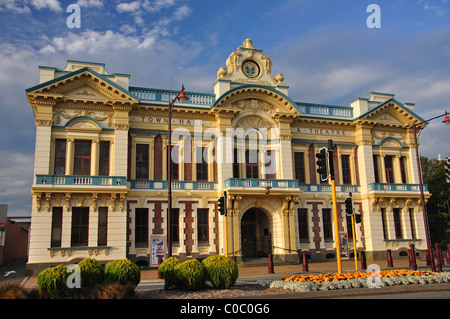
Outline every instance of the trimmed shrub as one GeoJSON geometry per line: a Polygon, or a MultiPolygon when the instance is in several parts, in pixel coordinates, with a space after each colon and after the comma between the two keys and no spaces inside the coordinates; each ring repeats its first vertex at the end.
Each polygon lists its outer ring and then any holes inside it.
{"type": "Polygon", "coordinates": [[[81,271],[81,287],[84,289],[89,289],[98,284],[102,283],[104,279],[104,268],[96,259],[87,258],[77,263],[81,271]]]}
{"type": "Polygon", "coordinates": [[[38,278],[38,284],[40,292],[45,296],[47,296],[52,299],[66,299],[71,297],[73,289],[69,289],[67,284],[67,280],[71,273],[67,273],[67,265],[59,265],[54,267],[48,268],[39,273],[38,278]]]}
{"type": "Polygon", "coordinates": [[[203,264],[195,259],[185,261],[175,266],[174,271],[178,282],[179,288],[187,290],[197,290],[203,288],[205,284],[205,272],[203,264]]]}
{"type": "Polygon", "coordinates": [[[131,283],[136,287],[140,283],[141,272],[139,267],[128,259],[124,259],[120,260],[116,260],[108,263],[105,267],[105,272],[104,272],[106,283],[113,283],[115,282],[120,284],[131,283]]]}
{"type": "Polygon", "coordinates": [[[158,269],[165,281],[165,287],[163,288],[167,289],[176,288],[177,284],[177,278],[174,270],[177,265],[181,263],[181,262],[178,258],[174,257],[169,257],[169,258],[163,261],[160,265],[158,269]]]}
{"type": "Polygon", "coordinates": [[[219,255],[214,255],[206,258],[202,262],[205,268],[205,280],[210,282],[214,288],[228,288],[234,285],[238,277],[238,268],[237,263],[230,259],[225,256],[219,255]]]}

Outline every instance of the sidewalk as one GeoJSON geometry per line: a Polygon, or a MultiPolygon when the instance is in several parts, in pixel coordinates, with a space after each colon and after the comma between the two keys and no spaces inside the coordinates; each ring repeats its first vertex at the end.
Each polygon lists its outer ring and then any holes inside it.
{"type": "MultiPolygon", "coordinates": [[[[274,273],[270,274],[268,272],[268,265],[263,263],[255,265],[238,264],[239,272],[239,276],[238,281],[255,281],[261,279],[279,279],[286,276],[315,273],[313,274],[326,273],[337,273],[337,262],[333,262],[312,263],[308,264],[309,272],[303,272],[303,268],[302,264],[296,264],[282,265],[275,263],[274,268],[274,273]]],[[[141,270],[141,283],[164,283],[164,279],[158,279],[158,274],[157,269],[153,269],[149,270],[141,270]]],[[[381,270],[386,269],[410,269],[408,260],[393,260],[394,268],[387,268],[387,261],[380,261],[372,262],[372,264],[377,264],[381,270]]],[[[24,287],[30,289],[37,288],[37,277],[25,277],[21,284],[24,287]]],[[[355,271],[355,264],[354,260],[342,260],[342,271],[343,273],[355,271]]],[[[417,260],[417,265],[419,270],[430,270],[430,268],[426,266],[426,262],[421,260],[417,260]]],[[[450,266],[445,265],[442,271],[450,271],[450,266]]],[[[358,270],[362,272],[366,272],[366,270],[361,270],[359,260],[358,263],[358,270]]],[[[367,266],[369,267],[370,263],[368,262],[367,266]]]]}

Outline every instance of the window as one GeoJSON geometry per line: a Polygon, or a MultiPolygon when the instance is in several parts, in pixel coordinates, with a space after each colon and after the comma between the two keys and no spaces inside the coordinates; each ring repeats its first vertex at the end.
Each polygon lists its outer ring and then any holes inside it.
{"type": "Polygon", "coordinates": [[[108,211],[108,207],[99,207],[98,229],[98,246],[106,246],[107,244],[107,231],[108,211]]]}
{"type": "Polygon", "coordinates": [[[179,244],[179,210],[177,207],[176,209],[172,208],[171,217],[171,231],[172,243],[175,244],[179,244]]]}
{"type": "Polygon", "coordinates": [[[295,151],[294,156],[295,177],[297,179],[299,183],[304,184],[305,182],[305,170],[304,157],[304,153],[302,152],[296,152],[295,151]]]}
{"type": "Polygon", "coordinates": [[[374,171],[375,179],[375,183],[379,183],[380,181],[379,177],[379,173],[378,158],[380,158],[376,155],[374,155],[373,158],[374,171]]]}
{"type": "Polygon", "coordinates": [[[350,160],[350,156],[348,155],[342,155],[341,158],[342,169],[343,179],[343,184],[351,184],[351,177],[350,160]]]}
{"type": "Polygon", "coordinates": [[[197,210],[197,223],[198,239],[198,243],[209,243],[209,225],[208,221],[209,215],[209,209],[202,208],[197,210]]]}
{"type": "Polygon", "coordinates": [[[179,152],[179,147],[177,146],[173,146],[169,148],[168,149],[172,150],[167,154],[169,155],[168,158],[170,159],[171,167],[171,177],[172,181],[178,181],[179,179],[179,156],[178,158],[179,152]]]}
{"type": "Polygon", "coordinates": [[[239,157],[239,152],[237,148],[234,148],[233,161],[233,178],[238,178],[240,177],[239,166],[240,162],[239,157]]]}
{"type": "Polygon", "coordinates": [[[406,158],[402,156],[401,158],[400,156],[400,167],[401,173],[402,183],[406,184],[407,182],[406,165],[406,158]]]}
{"type": "Polygon", "coordinates": [[[74,175],[90,175],[91,161],[91,141],[75,141],[74,162],[74,175]]]}
{"type": "Polygon", "coordinates": [[[72,227],[71,242],[71,246],[88,246],[89,221],[89,207],[72,207],[72,227]]]}
{"type": "Polygon", "coordinates": [[[136,208],[135,211],[135,245],[139,245],[148,246],[148,223],[149,217],[148,208],[136,208]]]}
{"type": "Polygon", "coordinates": [[[383,238],[386,239],[384,240],[389,239],[388,234],[386,215],[386,210],[385,208],[381,208],[382,225],[383,231],[383,238]]]}
{"type": "Polygon", "coordinates": [[[54,174],[57,175],[64,175],[65,173],[66,153],[66,140],[62,139],[57,139],[55,142],[55,147],[54,168],[54,174]]]}
{"type": "Polygon", "coordinates": [[[140,180],[144,180],[149,179],[149,146],[146,144],[136,144],[136,179],[140,180]]]}
{"type": "Polygon", "coordinates": [[[99,166],[99,176],[109,176],[109,168],[110,148],[110,143],[108,142],[100,142],[99,166]]]}
{"type": "Polygon", "coordinates": [[[61,247],[62,226],[62,207],[53,207],[52,216],[52,220],[51,241],[51,247],[61,247]]]}
{"type": "Polygon", "coordinates": [[[416,226],[415,228],[416,221],[415,219],[414,208],[410,208],[409,210],[410,220],[410,225],[411,229],[412,239],[417,239],[416,226]]]}
{"type": "Polygon", "coordinates": [[[307,217],[307,209],[303,208],[299,208],[297,212],[298,212],[299,233],[300,241],[309,241],[308,224],[307,217]]]}
{"type": "Polygon", "coordinates": [[[256,150],[246,150],[246,178],[259,178],[258,167],[258,151],[256,150]]]}
{"type": "Polygon", "coordinates": [[[394,221],[394,225],[396,237],[396,239],[401,239],[403,238],[402,231],[401,217],[399,208],[394,208],[393,211],[394,221]]]}
{"type": "Polygon", "coordinates": [[[324,240],[329,240],[327,241],[333,240],[332,229],[331,209],[324,209],[326,208],[322,209],[323,225],[324,236],[324,240]]]}
{"type": "Polygon", "coordinates": [[[200,148],[196,148],[196,167],[197,181],[208,181],[208,168],[207,157],[206,160],[207,154],[207,148],[198,147],[200,148]]]}
{"type": "Polygon", "coordinates": [[[267,150],[265,154],[265,163],[266,175],[266,179],[275,179],[276,177],[276,172],[275,151],[271,150],[267,150]]]}
{"type": "Polygon", "coordinates": [[[387,155],[384,160],[385,160],[386,179],[386,183],[394,183],[393,163],[393,156],[389,155],[387,155]]]}

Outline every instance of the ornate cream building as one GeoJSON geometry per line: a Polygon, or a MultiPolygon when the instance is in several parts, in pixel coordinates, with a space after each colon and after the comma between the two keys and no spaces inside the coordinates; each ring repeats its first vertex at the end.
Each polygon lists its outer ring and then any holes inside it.
{"type": "Polygon", "coordinates": [[[313,261],[335,258],[335,249],[331,186],[318,177],[315,155],[331,138],[336,146],[333,160],[336,176],[338,225],[340,234],[351,244],[342,251],[351,256],[353,248],[351,224],[343,209],[345,197],[352,193],[355,211],[363,220],[356,225],[357,250],[364,250],[369,260],[385,258],[386,249],[391,249],[395,258],[405,254],[411,242],[420,250],[425,250],[426,243],[418,180],[412,123],[423,121],[414,111],[414,105],[397,101],[392,94],[371,92],[367,98],[358,98],[345,107],[293,101],[288,95],[289,88],[281,74],[272,75],[272,61],[248,39],[226,60],[226,68],[219,67],[213,93],[186,92],[189,101],[175,103],[172,116],[172,148],[168,148],[168,104],[180,91],[129,86],[130,75],[106,72],[104,64],[68,60],[65,68],[39,67],[40,84],[26,90],[36,121],[36,138],[31,231],[28,268],[35,271],[54,264],[75,262],[88,256],[103,262],[127,257],[141,265],[157,266],[157,258],[167,251],[168,162],[172,164],[172,254],[182,259],[221,254],[236,256],[239,262],[271,253],[277,260],[298,261],[299,252],[306,252],[313,261]],[[218,214],[218,198],[227,193],[227,217],[218,214]]]}

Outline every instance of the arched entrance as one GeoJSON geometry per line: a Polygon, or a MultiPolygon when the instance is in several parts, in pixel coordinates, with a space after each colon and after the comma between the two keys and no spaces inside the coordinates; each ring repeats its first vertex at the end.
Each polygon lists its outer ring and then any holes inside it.
{"type": "Polygon", "coordinates": [[[241,242],[242,256],[244,259],[248,258],[265,257],[272,252],[272,242],[269,218],[263,210],[256,208],[251,208],[244,213],[241,220],[241,242]]]}

